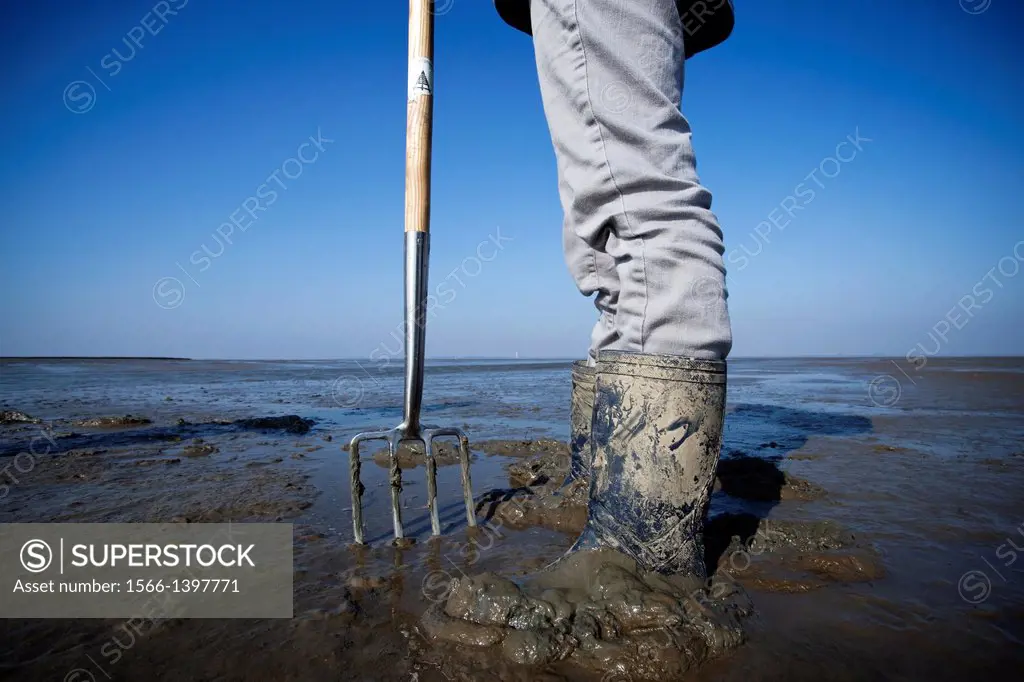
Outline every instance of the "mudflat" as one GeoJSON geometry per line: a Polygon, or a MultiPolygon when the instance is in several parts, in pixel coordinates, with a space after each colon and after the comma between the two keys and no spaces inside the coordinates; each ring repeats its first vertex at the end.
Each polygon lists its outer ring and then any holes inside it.
{"type": "Polygon", "coordinates": [[[584,494],[550,500],[567,467],[569,361],[449,361],[428,364],[425,420],[461,425],[471,436],[478,529],[467,529],[454,457],[440,457],[439,488],[444,537],[432,540],[419,452],[404,452],[403,511],[411,547],[391,547],[387,471],[374,447],[362,451],[368,547],[353,548],[346,443],[359,430],[394,425],[400,418],[401,369],[348,362],[217,362],[172,360],[4,360],[0,366],[0,522],[287,522],[295,525],[294,613],[292,620],[4,620],[0,678],[24,680],[602,680],[956,680],[1019,670],[1024,658],[1024,359],[930,359],[922,369],[883,359],[812,359],[730,360],[727,428],[706,537],[708,564],[715,580],[749,595],[752,612],[743,620],[746,642],[683,672],[656,646],[653,657],[508,656],[503,632],[465,629],[429,618],[483,573],[520,583],[568,549],[584,517],[584,494]]]}

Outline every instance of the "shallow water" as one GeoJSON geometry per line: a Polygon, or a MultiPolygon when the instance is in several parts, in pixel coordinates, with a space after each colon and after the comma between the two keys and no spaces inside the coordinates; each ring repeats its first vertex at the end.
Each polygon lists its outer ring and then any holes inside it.
{"type": "MultiPolygon", "coordinates": [[[[296,543],[296,620],[285,623],[224,621],[162,625],[107,672],[121,679],[333,679],[455,679],[474,679],[496,662],[436,649],[417,635],[417,617],[453,576],[487,570],[521,574],[559,555],[573,538],[541,528],[467,531],[456,466],[439,471],[439,495],[446,538],[430,543],[422,466],[407,472],[402,505],[406,531],[419,542],[407,551],[390,548],[387,471],[373,463],[369,446],[363,463],[368,551],[352,552],[347,456],[339,447],[358,431],[390,427],[401,421],[401,366],[367,362],[119,361],[0,361],[0,409],[18,409],[45,420],[45,425],[0,426],[0,460],[26,450],[39,429],[50,428],[56,445],[46,457],[83,447],[98,451],[96,469],[64,470],[42,457],[0,503],[0,521],[170,520],[175,514],[216,514],[233,520],[282,518],[322,540],[296,543]],[[209,510],[214,489],[194,483],[185,512],[155,492],[150,504],[139,486],[139,463],[178,457],[187,439],[199,437],[220,450],[204,460],[181,458],[182,486],[199,476],[223,487],[223,476],[253,477],[267,487],[302,478],[301,492],[246,509],[242,487],[234,503],[209,510]],[[293,413],[316,422],[308,434],[251,431],[211,421],[293,413]],[[153,424],[115,431],[77,427],[74,420],[129,413],[150,418],[153,424]],[[360,615],[316,618],[308,614],[351,598],[360,615]],[[376,661],[385,649],[394,665],[383,672],[376,661]],[[187,662],[179,655],[192,645],[197,651],[187,662]]],[[[923,370],[881,359],[731,359],[724,456],[750,455],[778,459],[782,470],[826,489],[824,499],[753,502],[715,493],[711,512],[754,512],[770,530],[772,521],[831,520],[842,525],[880,556],[885,577],[862,581],[832,580],[797,594],[748,587],[758,612],[746,645],[691,677],[695,679],[957,679],[1024,663],[1024,556],[1024,436],[1024,361],[1017,359],[931,359],[923,370]]],[[[428,363],[423,420],[463,428],[473,441],[568,437],[569,361],[451,360],[428,363]]],[[[6,622],[1,674],[24,679],[59,679],[105,631],[94,622],[6,622]]],[[[628,680],[630,671],[589,672],[560,666],[541,671],[496,667],[497,678],[628,680]]],[[[507,459],[474,452],[474,492],[508,486],[507,459]]]]}

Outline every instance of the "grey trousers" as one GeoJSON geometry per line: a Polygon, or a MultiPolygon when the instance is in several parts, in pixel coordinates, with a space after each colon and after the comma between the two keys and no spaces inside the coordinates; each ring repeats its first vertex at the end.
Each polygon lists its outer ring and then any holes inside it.
{"type": "Polygon", "coordinates": [[[722,233],[711,207],[711,195],[698,179],[689,124],[680,111],[684,72],[682,23],[674,0],[531,0],[532,28],[542,98],[558,165],[559,193],[564,212],[563,240],[566,262],[581,293],[594,298],[599,315],[590,344],[591,365],[599,350],[618,350],[720,360],[727,356],[733,344],[726,300],[722,233]]]}

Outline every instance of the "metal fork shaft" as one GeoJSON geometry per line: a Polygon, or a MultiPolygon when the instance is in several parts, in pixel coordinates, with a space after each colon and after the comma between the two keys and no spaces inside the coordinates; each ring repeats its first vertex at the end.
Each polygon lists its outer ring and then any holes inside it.
{"type": "Polygon", "coordinates": [[[426,311],[429,257],[429,236],[427,232],[412,231],[405,233],[405,372],[403,425],[406,438],[419,438],[425,358],[426,311]]]}

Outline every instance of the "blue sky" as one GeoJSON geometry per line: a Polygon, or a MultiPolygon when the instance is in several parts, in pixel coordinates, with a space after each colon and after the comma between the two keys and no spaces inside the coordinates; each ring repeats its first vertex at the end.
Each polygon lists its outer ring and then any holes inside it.
{"type": "MultiPolygon", "coordinates": [[[[0,355],[158,355],[242,358],[366,358],[396,331],[401,319],[407,4],[399,0],[372,2],[167,0],[162,22],[147,3],[8,3],[2,11],[0,49],[5,53],[0,194],[5,213],[0,241],[0,355]],[[243,215],[247,198],[276,189],[275,200],[253,220],[243,215]],[[213,237],[234,214],[244,218],[223,248],[213,237]]],[[[1024,354],[1024,121],[1020,2],[1013,0],[758,0],[737,0],[738,28],[725,44],[688,62],[684,108],[693,128],[699,168],[725,232],[736,355],[906,354],[918,344],[942,354],[1024,354]],[[779,206],[803,188],[816,192],[790,220],[779,206]]],[[[594,317],[593,306],[576,291],[562,259],[554,158],[540,104],[529,39],[501,24],[488,0],[448,0],[437,22],[431,290],[448,281],[427,336],[432,356],[583,356],[594,317]]]]}

